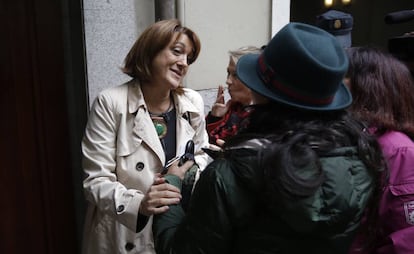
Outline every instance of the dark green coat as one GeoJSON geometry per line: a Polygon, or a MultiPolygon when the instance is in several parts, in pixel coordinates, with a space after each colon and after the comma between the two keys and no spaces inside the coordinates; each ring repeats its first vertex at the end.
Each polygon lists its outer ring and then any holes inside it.
{"type": "MultiPolygon", "coordinates": [[[[264,200],[263,189],[263,173],[257,163],[257,149],[239,147],[225,151],[223,157],[215,160],[204,170],[194,190],[189,209],[186,215],[180,205],[170,207],[168,212],[155,216],[153,227],[157,254],[168,253],[186,254],[209,253],[213,254],[228,253],[284,253],[288,254],[301,253],[346,253],[356,230],[363,210],[372,191],[372,179],[364,165],[358,158],[354,147],[341,148],[320,159],[326,178],[322,185],[312,197],[289,203],[282,210],[278,205],[264,200]]],[[[166,175],[167,181],[181,188],[181,182],[176,176],[166,175]]]]}

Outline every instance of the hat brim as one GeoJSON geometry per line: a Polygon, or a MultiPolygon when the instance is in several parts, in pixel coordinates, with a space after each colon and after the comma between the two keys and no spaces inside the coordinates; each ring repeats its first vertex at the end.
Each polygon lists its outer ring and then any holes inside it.
{"type": "Polygon", "coordinates": [[[248,87],[255,92],[259,94],[277,102],[285,104],[294,107],[307,110],[322,111],[331,111],[340,110],[348,107],[352,102],[352,97],[350,92],[345,85],[341,83],[331,103],[327,105],[317,106],[307,105],[301,104],[291,101],[286,98],[275,93],[275,91],[267,87],[258,75],[256,66],[258,61],[259,55],[257,54],[249,54],[243,56],[238,60],[236,70],[238,78],[248,87]]]}

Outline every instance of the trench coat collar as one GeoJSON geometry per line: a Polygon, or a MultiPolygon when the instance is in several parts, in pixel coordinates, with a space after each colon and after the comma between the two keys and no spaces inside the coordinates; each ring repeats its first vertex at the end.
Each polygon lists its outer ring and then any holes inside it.
{"type": "Polygon", "coordinates": [[[140,82],[137,80],[132,80],[128,82],[128,99],[127,97],[128,103],[128,113],[133,114],[137,113],[138,108],[143,107],[146,111],[147,109],[143,95],[140,85],[140,82]]]}
{"type": "MultiPolygon", "coordinates": [[[[155,129],[148,113],[148,111],[141,88],[141,84],[137,80],[133,80],[128,83],[128,113],[136,115],[133,129],[134,135],[135,135],[142,139],[145,143],[149,144],[150,148],[157,154],[162,164],[165,164],[165,154],[155,129]]],[[[175,107],[177,115],[177,144],[176,151],[177,155],[181,154],[184,150],[186,141],[194,138],[195,131],[191,124],[188,114],[192,113],[196,115],[200,115],[200,112],[191,100],[187,96],[178,94],[173,91],[172,93],[174,100],[175,107]]]]}
{"type": "MultiPolygon", "coordinates": [[[[128,107],[129,113],[133,114],[137,112],[138,108],[143,107],[146,111],[148,110],[145,102],[141,88],[141,83],[137,80],[131,80],[128,85],[128,107]]],[[[196,106],[185,96],[177,94],[173,91],[172,93],[174,98],[175,108],[178,115],[183,115],[188,112],[199,114],[200,113],[196,106]]]]}

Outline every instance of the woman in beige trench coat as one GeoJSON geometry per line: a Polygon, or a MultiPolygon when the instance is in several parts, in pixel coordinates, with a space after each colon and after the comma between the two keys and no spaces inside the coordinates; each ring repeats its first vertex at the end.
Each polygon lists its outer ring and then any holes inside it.
{"type": "MultiPolygon", "coordinates": [[[[152,215],[165,212],[169,205],[180,203],[181,195],[179,189],[167,183],[160,175],[168,160],[182,154],[188,140],[193,140],[195,144],[195,162],[201,170],[207,164],[207,155],[200,149],[208,146],[208,137],[205,129],[203,100],[197,92],[187,88],[183,88],[181,84],[190,64],[194,62],[199,54],[200,44],[197,35],[189,29],[183,26],[176,20],[158,21],[146,29],[128,53],[123,71],[133,79],[125,84],[105,90],[98,95],[93,104],[82,144],[85,195],[88,202],[83,243],[83,253],[93,254],[108,253],[114,254],[123,253],[155,253],[152,234],[152,215]]],[[[186,170],[193,165],[188,162],[181,166],[174,162],[173,166],[186,170]]]]}

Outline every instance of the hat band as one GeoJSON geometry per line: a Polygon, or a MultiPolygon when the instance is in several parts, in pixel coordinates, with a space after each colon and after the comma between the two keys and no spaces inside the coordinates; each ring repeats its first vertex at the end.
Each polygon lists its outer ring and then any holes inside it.
{"type": "Polygon", "coordinates": [[[267,86],[277,90],[281,92],[285,95],[293,99],[298,102],[306,103],[312,105],[319,105],[323,106],[332,103],[334,96],[330,96],[325,98],[312,98],[308,96],[301,94],[287,86],[275,79],[276,72],[266,63],[264,58],[264,54],[261,54],[258,59],[259,74],[261,79],[267,86]]]}

